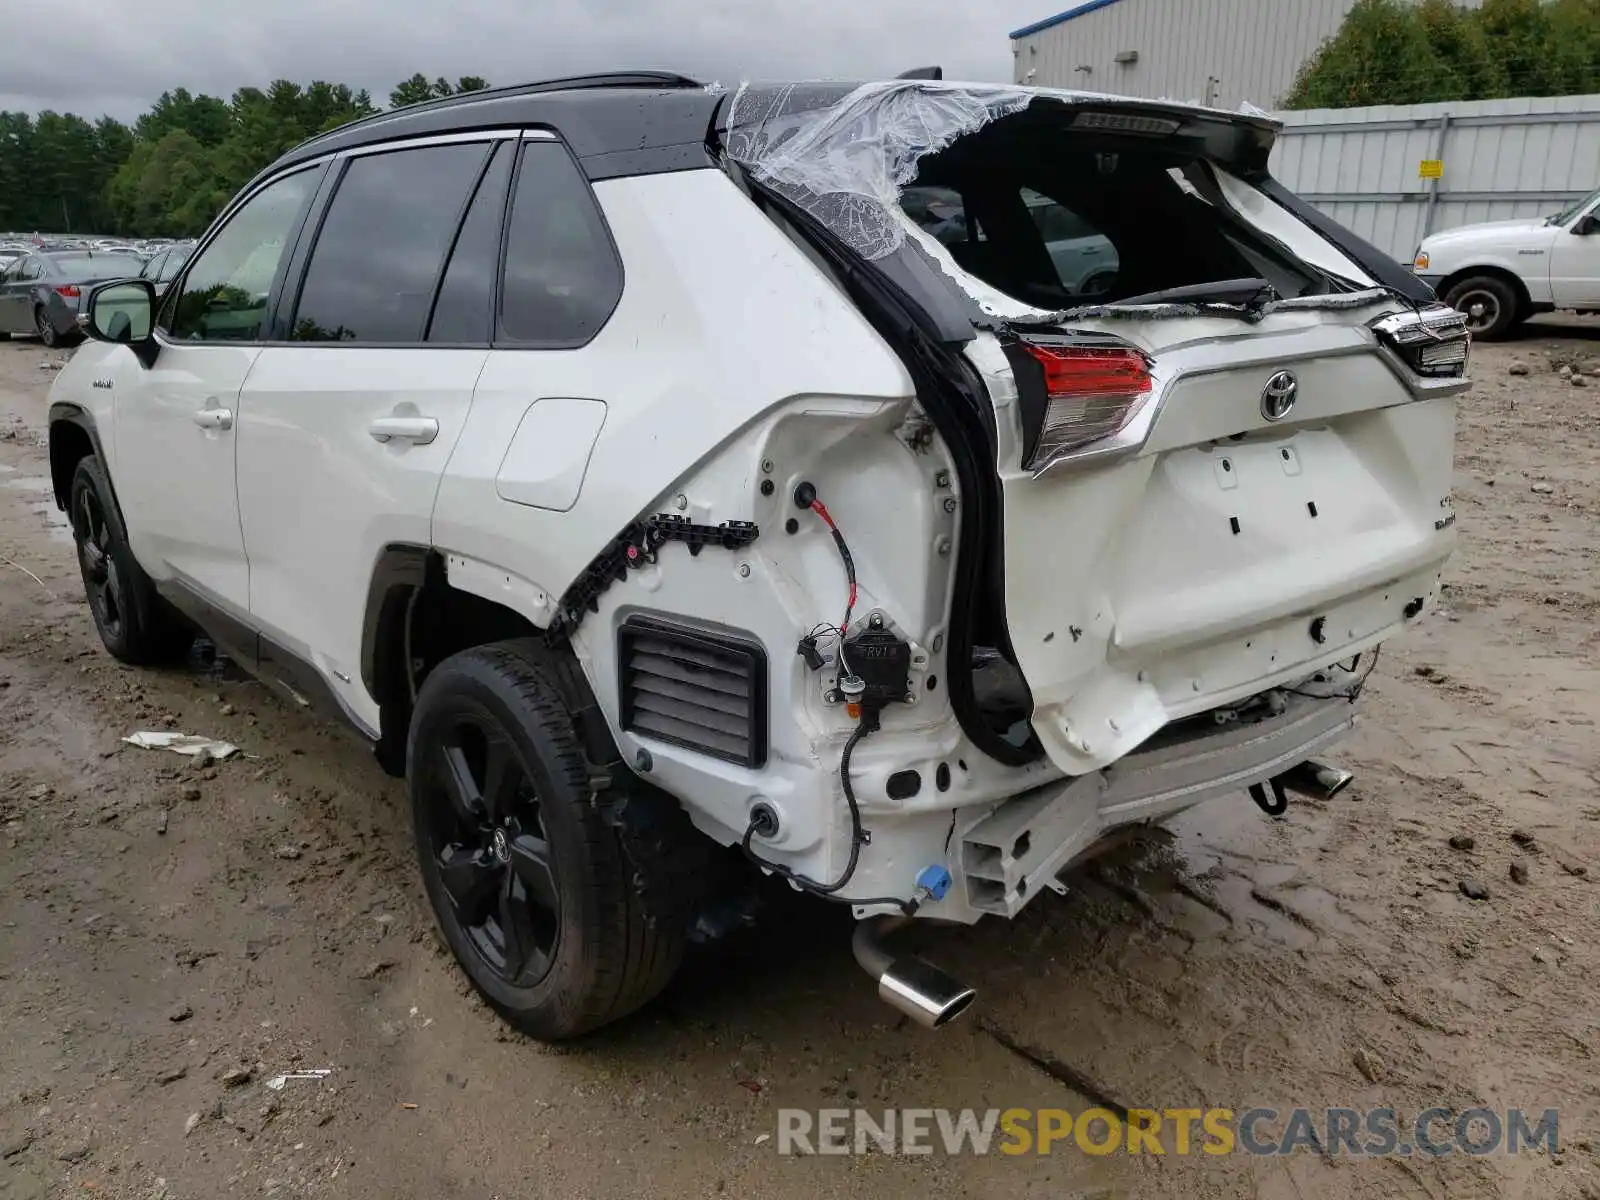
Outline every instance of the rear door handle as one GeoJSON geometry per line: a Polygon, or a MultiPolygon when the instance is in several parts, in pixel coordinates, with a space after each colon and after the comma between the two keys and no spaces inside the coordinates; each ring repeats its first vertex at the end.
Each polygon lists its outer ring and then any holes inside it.
{"type": "Polygon", "coordinates": [[[394,440],[406,441],[420,445],[427,445],[435,440],[439,431],[438,421],[430,417],[409,417],[391,416],[374,420],[368,427],[368,432],[375,440],[384,443],[394,440]]]}
{"type": "Polygon", "coordinates": [[[225,430],[231,429],[234,417],[231,410],[224,408],[210,408],[196,411],[192,418],[195,424],[204,429],[225,430]]]}

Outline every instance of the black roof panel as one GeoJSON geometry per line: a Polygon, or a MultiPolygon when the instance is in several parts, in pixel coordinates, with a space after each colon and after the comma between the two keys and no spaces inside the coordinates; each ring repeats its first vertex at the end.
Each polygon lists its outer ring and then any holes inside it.
{"type": "Polygon", "coordinates": [[[629,72],[555,80],[465,93],[375,115],[311,139],[283,155],[263,173],[263,177],[292,165],[332,153],[405,139],[470,131],[547,125],[558,130],[580,160],[611,156],[597,163],[599,177],[634,172],[614,168],[618,163],[639,161],[639,152],[664,151],[666,159],[683,160],[686,152],[704,146],[720,95],[683,76],[656,72],[629,72]]]}

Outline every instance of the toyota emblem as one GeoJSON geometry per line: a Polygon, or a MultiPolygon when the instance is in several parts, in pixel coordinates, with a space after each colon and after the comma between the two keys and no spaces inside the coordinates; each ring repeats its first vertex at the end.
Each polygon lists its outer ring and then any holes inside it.
{"type": "Polygon", "coordinates": [[[1262,391],[1260,409],[1263,416],[1270,421],[1282,420],[1294,407],[1297,399],[1298,383],[1294,373],[1285,370],[1276,373],[1267,382],[1262,391]]]}

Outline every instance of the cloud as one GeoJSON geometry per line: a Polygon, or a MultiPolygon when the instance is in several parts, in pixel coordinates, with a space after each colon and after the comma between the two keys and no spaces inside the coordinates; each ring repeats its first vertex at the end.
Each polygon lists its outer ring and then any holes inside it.
{"type": "Polygon", "coordinates": [[[621,68],[673,69],[707,80],[884,77],[915,66],[941,64],[950,78],[1009,80],[1012,65],[1007,30],[1051,14],[1052,0],[803,0],[792,2],[713,0],[294,0],[247,5],[217,0],[147,0],[118,19],[62,18],[62,12],[36,6],[14,17],[0,46],[0,108],[71,111],[93,118],[107,112],[126,121],[142,112],[161,92],[179,86],[228,98],[239,86],[263,86],[280,77],[303,83],[321,79],[368,88],[381,104],[394,84],[420,70],[430,77],[474,74],[502,83],[621,68]]]}

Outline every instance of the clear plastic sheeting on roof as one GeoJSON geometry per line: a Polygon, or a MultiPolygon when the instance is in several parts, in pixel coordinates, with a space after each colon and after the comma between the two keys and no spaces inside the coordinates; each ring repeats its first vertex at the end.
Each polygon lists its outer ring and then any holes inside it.
{"type": "Polygon", "coordinates": [[[947,84],[931,81],[892,81],[862,85],[825,108],[814,107],[804,84],[768,91],[741,86],[729,111],[726,151],[760,181],[823,223],[856,252],[871,261],[894,253],[906,240],[906,228],[897,211],[901,190],[917,177],[919,160],[995,120],[1022,110],[1038,97],[1081,98],[1080,94],[998,85],[947,84]]]}

